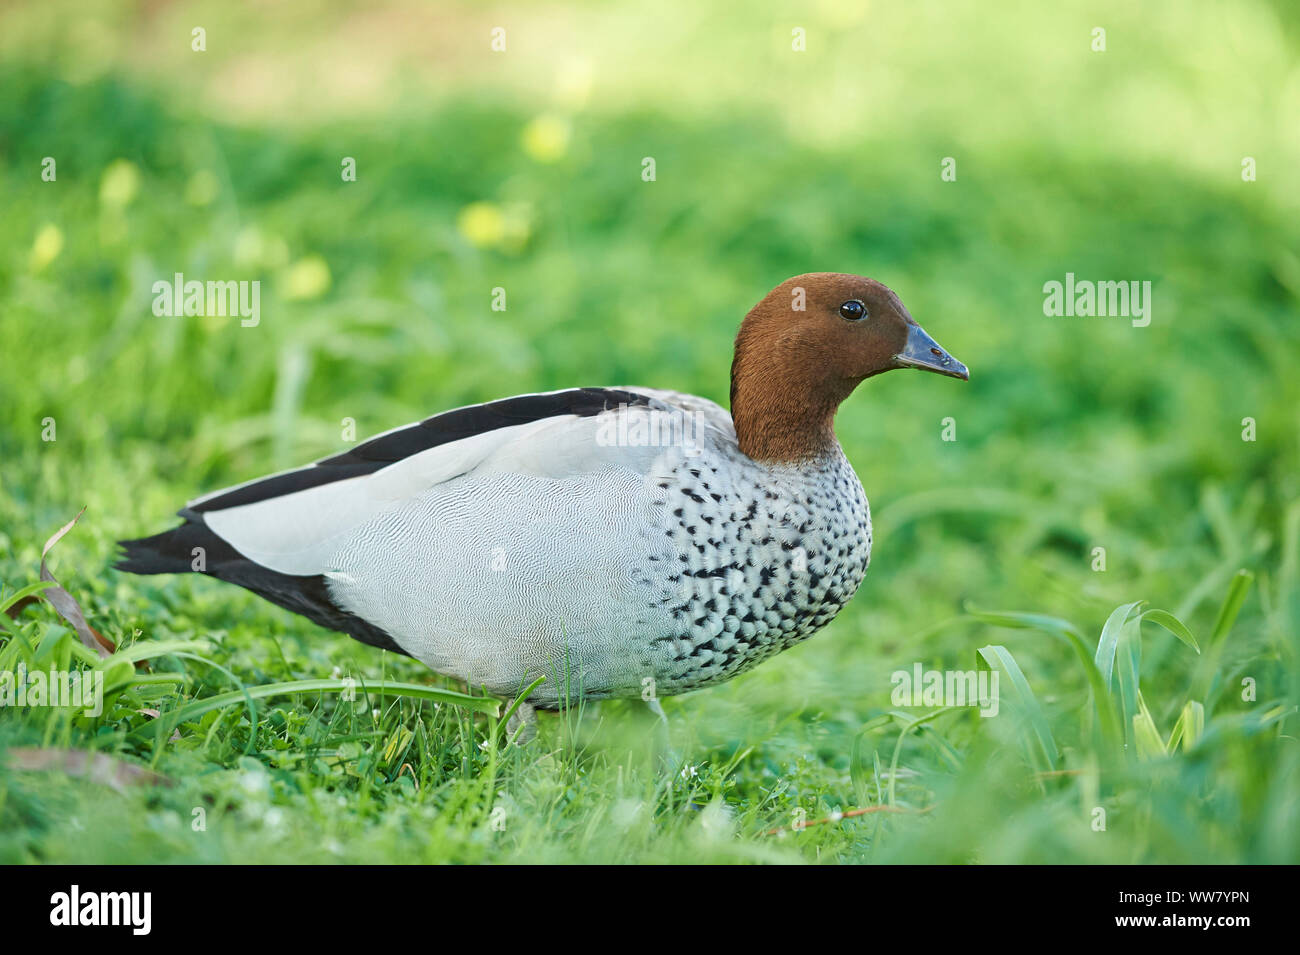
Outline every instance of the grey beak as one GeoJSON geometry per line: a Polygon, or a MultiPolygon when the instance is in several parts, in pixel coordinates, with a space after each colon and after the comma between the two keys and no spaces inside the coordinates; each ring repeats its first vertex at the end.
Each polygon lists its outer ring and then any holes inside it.
{"type": "Polygon", "coordinates": [[[917,324],[910,323],[905,349],[894,358],[899,367],[913,367],[969,381],[969,371],[965,365],[951,356],[917,324]]]}

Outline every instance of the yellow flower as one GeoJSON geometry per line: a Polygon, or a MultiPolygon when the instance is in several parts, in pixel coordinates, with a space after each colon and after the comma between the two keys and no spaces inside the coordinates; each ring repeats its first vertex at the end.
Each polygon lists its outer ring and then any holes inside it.
{"type": "Polygon", "coordinates": [[[141,176],[137,167],[130,160],[118,159],[109,164],[102,175],[100,187],[100,202],[106,206],[117,208],[124,208],[133,200],[139,189],[141,176]]]}
{"type": "Polygon", "coordinates": [[[465,206],[457,216],[457,228],[461,235],[472,244],[481,248],[489,248],[500,244],[505,235],[505,218],[500,207],[491,202],[479,201],[465,206]]]}
{"type": "Polygon", "coordinates": [[[319,256],[311,255],[298,260],[289,267],[284,277],[284,288],[283,297],[287,300],[304,300],[318,298],[328,290],[331,284],[331,273],[325,260],[319,256]]]}
{"type": "Polygon", "coordinates": [[[33,271],[38,271],[46,267],[61,253],[64,243],[63,233],[56,225],[46,224],[38,231],[32,246],[30,258],[31,267],[33,271]]]}
{"type": "Polygon", "coordinates": [[[567,153],[571,135],[571,125],[565,117],[548,114],[544,114],[533,119],[525,126],[521,138],[523,149],[528,156],[536,161],[544,163],[553,163],[563,158],[567,153]]]}
{"type": "Polygon", "coordinates": [[[521,251],[532,236],[535,216],[533,204],[526,202],[513,202],[502,205],[481,200],[464,207],[457,216],[457,229],[464,238],[478,248],[496,249],[509,253],[521,251]]]}

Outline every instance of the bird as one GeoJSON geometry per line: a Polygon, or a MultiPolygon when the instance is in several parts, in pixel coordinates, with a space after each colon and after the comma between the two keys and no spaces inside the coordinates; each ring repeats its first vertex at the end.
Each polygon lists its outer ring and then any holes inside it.
{"type": "Polygon", "coordinates": [[[197,497],[178,512],[184,523],[150,537],[123,541],[117,569],[139,575],[199,572],[247,589],[324,627],[420,661],[437,672],[508,699],[536,683],[517,715],[535,727],[536,710],[559,710],[578,699],[640,698],[663,717],[660,699],[727,681],[824,628],[855,595],[870,563],[872,532],[868,500],[834,433],[838,406],[864,381],[889,370],[911,368],[969,381],[969,371],[923,331],[894,292],[876,280],[845,273],[808,273],[779,283],[744,316],[734,342],[729,412],[708,398],[642,386],[583,387],[515,396],[450,410],[380,434],[330,458],[197,497]]]}

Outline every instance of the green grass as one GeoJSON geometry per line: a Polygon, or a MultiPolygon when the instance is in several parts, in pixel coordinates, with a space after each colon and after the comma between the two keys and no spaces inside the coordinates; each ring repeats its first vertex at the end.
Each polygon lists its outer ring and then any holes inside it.
{"type": "MultiPolygon", "coordinates": [[[[1106,10],[1112,57],[1039,73],[1029,67],[1092,22],[1039,13],[999,40],[952,25],[896,37],[861,89],[840,75],[841,97],[867,97],[842,128],[802,128],[796,95],[825,81],[818,71],[745,61],[740,48],[778,28],[707,21],[720,47],[695,74],[696,40],[658,38],[675,75],[629,60],[589,106],[561,109],[572,136],[552,163],[521,149],[522,130],[558,107],[529,91],[529,59],[503,78],[479,63],[433,94],[276,117],[225,114],[201,95],[236,54],[214,42],[208,73],[131,57],[132,19],[99,47],[49,31],[37,8],[9,16],[9,56],[0,76],[0,607],[38,580],[43,542],[85,506],[85,515],[49,555],[50,568],[120,655],[102,659],[44,602],[0,618],[0,670],[54,664],[104,672],[107,708],[94,720],[61,708],[0,709],[0,796],[0,862],[61,862],[1295,862],[1299,861],[1300,479],[1297,302],[1296,151],[1273,104],[1252,99],[1230,65],[1244,57],[1288,97],[1300,30],[1272,4],[1245,4],[1231,32],[1164,10],[1139,32],[1118,5],[1106,10]],[[866,272],[894,287],[924,327],[973,370],[970,385],[907,372],[869,380],[839,413],[837,430],[874,506],[874,562],[855,601],[821,634],[727,685],[666,701],[675,767],[662,769],[656,724],[631,703],[589,705],[541,719],[539,739],[521,749],[503,744],[502,708],[408,660],[365,647],[209,578],[134,578],[110,570],[114,540],[162,529],[188,497],[339,450],[345,418],[364,436],[458,404],[580,384],[645,384],[726,400],[731,338],[744,311],[776,281],[813,268],[866,272]],[[262,324],[153,317],[150,284],[173,274],[262,280],[262,324]],[[1072,270],[1079,277],[1152,280],[1154,322],[1043,317],[1042,284],[1072,270]],[[890,676],[919,662],[927,669],[997,669],[1003,707],[989,720],[969,708],[895,707],[890,676]],[[162,775],[85,776],[30,750],[87,750],[162,775]],[[485,201],[506,218],[501,241],[474,242],[463,211],[485,201]],[[906,79],[907,102],[880,93],[888,68],[906,79]],[[1238,160],[1259,152],[1261,180],[1243,184],[1238,160]],[[959,156],[958,182],[939,181],[939,157],[959,156]],[[1220,40],[1236,52],[1219,67],[1201,53],[1220,40]],[[58,182],[39,181],[41,157],[58,157],[58,182]],[[358,157],[358,182],[340,181],[340,157],[358,157]],[[640,181],[643,156],[658,158],[657,182],[640,181]],[[489,307],[496,286],[509,292],[506,312],[489,307]],[[1012,89],[1022,109],[998,110],[1012,89]]],[[[343,22],[328,3],[303,18],[302,44],[343,22]]],[[[817,41],[846,56],[862,23],[817,41]]],[[[601,13],[613,52],[628,42],[601,13]]],[[[827,122],[825,103],[807,106],[809,122],[827,122]]]]}

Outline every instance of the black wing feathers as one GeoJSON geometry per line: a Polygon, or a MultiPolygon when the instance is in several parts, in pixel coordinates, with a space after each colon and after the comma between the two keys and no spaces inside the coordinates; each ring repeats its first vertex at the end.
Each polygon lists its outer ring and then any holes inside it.
{"type": "Polygon", "coordinates": [[[646,396],[607,388],[581,388],[546,394],[524,395],[448,411],[369,440],[346,452],[318,461],[315,465],[278,475],[240,487],[202,502],[180,513],[185,516],[247,504],[370,473],[408,457],[434,447],[498,429],[564,415],[591,416],[620,405],[646,405],[649,400],[646,396]]]}

